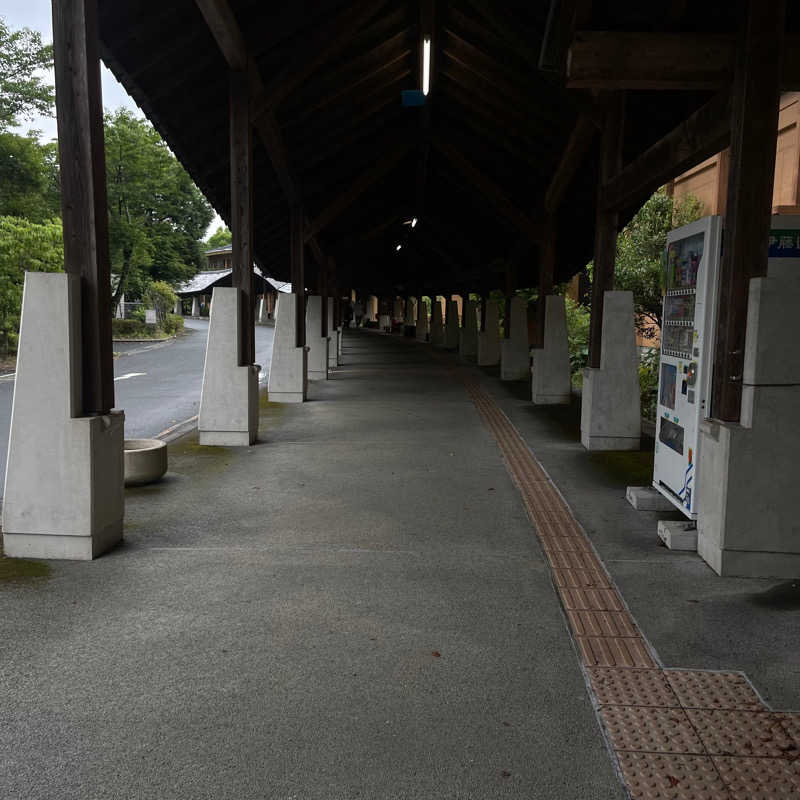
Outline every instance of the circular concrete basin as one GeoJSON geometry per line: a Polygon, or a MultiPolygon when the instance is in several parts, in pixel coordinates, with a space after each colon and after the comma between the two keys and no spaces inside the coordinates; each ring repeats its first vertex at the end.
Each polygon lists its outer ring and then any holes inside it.
{"type": "Polygon", "coordinates": [[[166,442],[158,439],[132,439],[124,441],[124,463],[125,485],[130,486],[141,485],[153,482],[161,478],[167,470],[168,462],[166,442]]]}

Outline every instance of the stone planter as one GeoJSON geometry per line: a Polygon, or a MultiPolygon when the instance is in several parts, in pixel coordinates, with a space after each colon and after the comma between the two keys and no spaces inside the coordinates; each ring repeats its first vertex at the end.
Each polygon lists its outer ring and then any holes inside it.
{"type": "Polygon", "coordinates": [[[125,486],[131,486],[142,485],[153,482],[161,478],[167,470],[168,465],[167,446],[164,441],[157,439],[133,439],[124,441],[124,464],[125,486]]]}

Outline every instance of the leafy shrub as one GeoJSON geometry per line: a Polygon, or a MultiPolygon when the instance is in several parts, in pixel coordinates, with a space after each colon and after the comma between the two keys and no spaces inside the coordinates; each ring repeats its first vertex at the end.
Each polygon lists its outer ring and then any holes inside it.
{"type": "Polygon", "coordinates": [[[177,297],[169,284],[164,281],[153,281],[147,288],[144,294],[144,299],[147,305],[156,311],[156,315],[157,325],[163,328],[166,322],[168,316],[175,305],[177,297]]]}
{"type": "Polygon", "coordinates": [[[583,368],[587,365],[588,359],[590,324],[590,311],[586,307],[575,302],[570,297],[566,296],[565,301],[568,335],[570,363],[573,379],[581,377],[583,368]]]}
{"type": "Polygon", "coordinates": [[[642,417],[649,420],[655,420],[656,412],[658,386],[659,348],[646,348],[641,357],[639,368],[639,380],[642,417]]]}
{"type": "Polygon", "coordinates": [[[162,327],[165,334],[173,335],[182,330],[184,326],[184,320],[183,316],[169,313],[162,327]]]}

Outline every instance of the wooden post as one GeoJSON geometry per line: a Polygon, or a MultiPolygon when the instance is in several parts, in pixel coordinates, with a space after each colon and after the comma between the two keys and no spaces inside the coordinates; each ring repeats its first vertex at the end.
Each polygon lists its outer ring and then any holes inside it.
{"type": "Polygon", "coordinates": [[[549,233],[544,242],[540,245],[539,258],[539,290],[536,313],[537,331],[537,347],[544,348],[545,322],[545,298],[552,293],[554,284],[555,266],[555,228],[551,225],[549,233]]]}
{"type": "Polygon", "coordinates": [[[723,253],[720,272],[718,316],[712,394],[712,416],[720,420],[735,422],[740,418],[747,309],[750,278],[766,274],[776,151],[786,8],[785,0],[772,0],[768,3],[751,0],[737,54],[732,96],[731,142],[723,253]]]}
{"type": "Polygon", "coordinates": [[[483,289],[481,294],[480,303],[480,332],[485,332],[486,330],[487,297],[487,290],[483,289]]]}
{"type": "Polygon", "coordinates": [[[231,71],[229,78],[230,154],[232,259],[232,285],[242,291],[242,308],[239,322],[240,366],[253,363],[255,348],[254,317],[253,246],[253,160],[252,127],[250,117],[250,104],[247,73],[231,71]]]}
{"type": "Polygon", "coordinates": [[[510,322],[511,318],[511,302],[516,289],[515,284],[515,269],[511,266],[505,273],[506,286],[505,289],[505,312],[503,330],[504,338],[510,338],[511,328],[510,322]]]}
{"type": "Polygon", "coordinates": [[[52,0],[56,96],[65,272],[80,276],[82,321],[80,351],[82,378],[81,414],[107,414],[114,406],[113,361],[111,322],[111,295],[103,121],[97,24],[97,0],[52,0]]]}
{"type": "MultiPolygon", "coordinates": [[[[321,300],[321,329],[320,334],[323,339],[327,339],[329,327],[327,298],[328,296],[328,265],[319,264],[318,267],[318,287],[321,300]]],[[[326,353],[325,357],[327,362],[328,354],[326,353]]]]}
{"type": "Polygon", "coordinates": [[[624,93],[617,92],[610,95],[605,115],[601,141],[599,180],[595,229],[591,319],[588,367],[599,368],[601,361],[601,345],[604,293],[614,289],[614,274],[619,216],[617,211],[604,210],[604,190],[606,183],[621,170],[622,147],[624,130],[624,93]]]}
{"type": "Polygon", "coordinates": [[[295,296],[296,309],[295,313],[296,327],[295,338],[297,347],[302,347],[306,345],[305,332],[305,281],[304,258],[304,214],[301,208],[295,207],[290,210],[290,265],[292,290],[295,296]]]}

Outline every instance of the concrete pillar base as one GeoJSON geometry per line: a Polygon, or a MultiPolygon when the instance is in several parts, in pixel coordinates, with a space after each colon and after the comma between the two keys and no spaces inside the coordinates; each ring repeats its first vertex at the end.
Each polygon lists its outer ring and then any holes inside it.
{"type": "Polygon", "coordinates": [[[200,309],[199,300],[197,296],[192,298],[192,303],[191,316],[196,318],[200,316],[200,309]]]}
{"type": "Polygon", "coordinates": [[[2,517],[5,555],[19,557],[91,560],[122,540],[124,509],[124,469],[123,458],[124,414],[118,410],[102,416],[80,417],[81,376],[79,359],[81,328],[79,277],[62,273],[26,273],[25,280],[2,517]]]}
{"type": "Polygon", "coordinates": [[[447,303],[447,315],[445,329],[445,348],[449,350],[457,350],[459,346],[460,329],[459,324],[458,303],[450,299],[447,303]]]}
{"type": "Polygon", "coordinates": [[[527,316],[527,310],[525,302],[522,298],[516,296],[511,299],[511,319],[506,321],[510,335],[502,340],[500,353],[501,357],[501,380],[511,381],[522,380],[528,380],[530,375],[530,353],[528,339],[527,316]]]}
{"type": "Polygon", "coordinates": [[[390,315],[386,314],[381,314],[379,318],[379,327],[381,331],[387,333],[391,333],[392,329],[392,323],[390,315]]]}
{"type": "Polygon", "coordinates": [[[459,340],[459,357],[463,360],[470,360],[477,357],[478,337],[478,328],[476,304],[473,300],[465,299],[463,309],[463,323],[460,331],[459,340]]]}
{"type": "Polygon", "coordinates": [[[486,307],[485,330],[478,333],[477,342],[477,366],[495,366],[500,363],[501,354],[500,349],[499,322],[497,304],[489,300],[486,307]]]}
{"type": "Polygon", "coordinates": [[[327,298],[328,340],[328,368],[334,368],[338,366],[338,331],[333,327],[334,307],[334,300],[332,296],[327,298]]]}
{"type": "Polygon", "coordinates": [[[532,403],[542,405],[569,404],[571,399],[571,378],[565,304],[563,297],[552,295],[545,298],[545,331],[543,347],[533,350],[533,360],[531,372],[532,403]]]}
{"type": "Polygon", "coordinates": [[[296,347],[296,295],[289,293],[279,293],[275,312],[276,316],[271,365],[268,382],[268,394],[270,402],[295,403],[303,402],[307,395],[307,363],[308,355],[306,347],[296,347]]]}
{"type": "Polygon", "coordinates": [[[328,376],[328,337],[321,337],[320,333],[322,322],[322,297],[318,295],[308,295],[306,306],[306,344],[308,348],[307,375],[309,381],[326,380],[328,376]]]}
{"type": "Polygon", "coordinates": [[[610,291],[605,293],[602,332],[601,368],[584,368],[581,413],[581,441],[586,450],[636,450],[640,448],[641,427],[640,394],[638,373],[639,355],[636,349],[632,292],[610,291]]]}
{"type": "Polygon", "coordinates": [[[267,307],[266,300],[265,296],[262,296],[259,302],[257,315],[256,320],[259,324],[263,324],[267,321],[268,317],[267,307]]]}
{"type": "Polygon", "coordinates": [[[230,446],[246,446],[254,443],[258,433],[258,378],[260,367],[254,364],[239,366],[239,321],[242,310],[243,294],[236,287],[214,287],[213,294],[198,424],[200,443],[230,446]]]}
{"type": "Polygon", "coordinates": [[[443,347],[445,343],[444,324],[441,302],[437,298],[433,298],[430,325],[430,343],[435,347],[443,347]]]}
{"type": "Polygon", "coordinates": [[[337,330],[337,365],[342,365],[343,361],[342,357],[343,355],[343,326],[339,326],[337,330]]]}
{"type": "Polygon", "coordinates": [[[427,311],[427,307],[420,296],[417,307],[418,313],[416,321],[415,336],[416,340],[422,342],[427,342],[429,337],[429,323],[427,311]]]}

